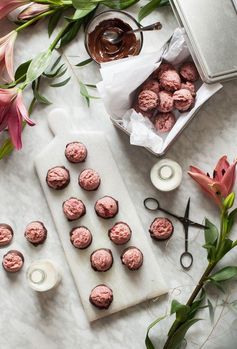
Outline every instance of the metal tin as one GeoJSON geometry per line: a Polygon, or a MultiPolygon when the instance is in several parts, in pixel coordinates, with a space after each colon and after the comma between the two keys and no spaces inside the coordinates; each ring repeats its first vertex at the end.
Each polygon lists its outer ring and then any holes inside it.
{"type": "Polygon", "coordinates": [[[211,83],[229,80],[237,77],[237,42],[236,38],[237,28],[237,0],[171,0],[170,2],[179,24],[185,30],[187,43],[191,54],[201,77],[207,83],[211,83]]]}

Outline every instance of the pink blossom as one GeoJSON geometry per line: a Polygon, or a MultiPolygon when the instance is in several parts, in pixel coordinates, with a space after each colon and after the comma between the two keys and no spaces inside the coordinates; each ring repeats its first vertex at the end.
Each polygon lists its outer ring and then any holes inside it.
{"type": "Polygon", "coordinates": [[[29,0],[0,0],[0,20],[8,15],[10,12],[19,7],[30,2],[29,0]]]}
{"type": "Polygon", "coordinates": [[[232,191],[235,181],[235,174],[237,159],[230,165],[227,160],[227,156],[222,156],[219,160],[214,170],[212,179],[209,175],[210,174],[206,174],[194,166],[190,166],[190,171],[187,173],[199,184],[203,191],[207,193],[218,205],[222,206],[222,200],[229,195],[232,191]]]}
{"type": "Polygon", "coordinates": [[[0,89],[0,132],[4,130],[8,126],[8,131],[11,138],[13,144],[16,149],[20,149],[22,146],[21,136],[22,130],[22,123],[24,119],[30,126],[34,126],[34,122],[29,118],[27,110],[23,102],[22,90],[15,88],[9,89],[0,89]]]}
{"type": "Polygon", "coordinates": [[[10,82],[14,80],[13,61],[13,52],[15,40],[17,36],[17,31],[13,31],[8,34],[0,39],[0,76],[3,80],[5,82],[10,82]]]}

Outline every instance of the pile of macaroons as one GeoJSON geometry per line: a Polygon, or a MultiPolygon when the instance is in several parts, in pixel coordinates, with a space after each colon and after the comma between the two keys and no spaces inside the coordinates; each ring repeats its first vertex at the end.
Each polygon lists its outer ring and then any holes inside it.
{"type": "Polygon", "coordinates": [[[144,116],[149,118],[154,125],[155,129],[160,133],[166,133],[170,131],[174,125],[176,121],[174,113],[175,109],[182,113],[191,110],[195,104],[196,90],[194,83],[200,78],[198,72],[193,62],[186,62],[182,64],[178,70],[171,64],[167,62],[162,62],[158,69],[156,69],[148,79],[138,88],[133,106],[136,112],[140,113],[144,116]]]}

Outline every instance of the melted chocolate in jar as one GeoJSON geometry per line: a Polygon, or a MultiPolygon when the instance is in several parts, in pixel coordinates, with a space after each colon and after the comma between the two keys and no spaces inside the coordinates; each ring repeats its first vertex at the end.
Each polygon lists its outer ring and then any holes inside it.
{"type": "Polygon", "coordinates": [[[130,56],[134,56],[138,54],[140,50],[140,40],[137,40],[134,33],[128,34],[123,36],[121,41],[116,44],[111,44],[103,37],[103,33],[108,30],[113,31],[119,33],[126,32],[132,30],[131,26],[119,19],[115,18],[111,19],[105,20],[99,23],[95,28],[88,36],[88,48],[94,60],[96,60],[98,63],[110,61],[130,56]]]}

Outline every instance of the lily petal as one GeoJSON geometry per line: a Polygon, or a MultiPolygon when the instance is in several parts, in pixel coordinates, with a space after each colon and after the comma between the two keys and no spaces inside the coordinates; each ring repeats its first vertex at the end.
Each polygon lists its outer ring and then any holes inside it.
{"type": "Polygon", "coordinates": [[[220,195],[217,195],[215,190],[213,190],[212,186],[216,183],[215,181],[206,175],[202,173],[197,173],[189,171],[188,172],[188,173],[200,186],[203,191],[207,194],[219,205],[221,204],[221,200],[219,196],[220,195]]]}
{"type": "Polygon", "coordinates": [[[14,146],[17,150],[21,149],[22,147],[21,133],[22,131],[22,118],[18,114],[16,110],[16,101],[14,101],[11,106],[8,113],[8,128],[11,139],[14,146]]]}
{"type": "Polygon", "coordinates": [[[28,113],[28,112],[23,102],[22,92],[21,89],[18,93],[16,101],[16,107],[18,115],[21,115],[21,118],[25,120],[30,126],[34,126],[36,124],[29,118],[28,113]]]}
{"type": "Polygon", "coordinates": [[[230,165],[227,159],[227,158],[226,154],[219,159],[219,160],[215,168],[213,178],[217,181],[221,181],[222,178],[229,167],[230,165]]]}
{"type": "Polygon", "coordinates": [[[235,182],[236,174],[236,168],[237,160],[235,160],[234,163],[231,164],[225,173],[221,181],[222,185],[225,186],[227,194],[226,196],[231,193],[235,182]]]}

